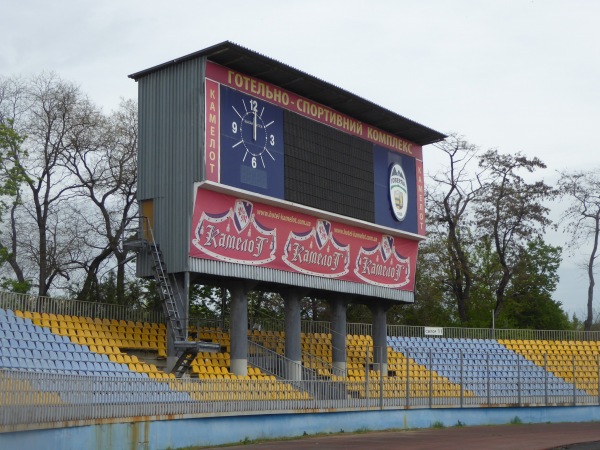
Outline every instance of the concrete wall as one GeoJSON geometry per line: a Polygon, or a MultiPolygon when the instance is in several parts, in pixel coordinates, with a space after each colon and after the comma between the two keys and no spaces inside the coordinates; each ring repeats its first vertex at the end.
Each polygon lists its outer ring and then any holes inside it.
{"type": "Polygon", "coordinates": [[[481,425],[508,424],[517,417],[523,423],[570,422],[600,421],[600,406],[573,407],[429,409],[396,410],[361,412],[337,412],[327,413],[259,415],[195,418],[107,424],[27,431],[0,434],[0,449],[38,450],[47,448],[69,450],[87,449],[92,450],[151,450],[174,449],[191,446],[206,446],[241,442],[247,439],[293,437],[305,434],[348,432],[363,430],[409,429],[428,428],[437,423],[449,427],[457,425],[458,421],[467,426],[481,425]]]}

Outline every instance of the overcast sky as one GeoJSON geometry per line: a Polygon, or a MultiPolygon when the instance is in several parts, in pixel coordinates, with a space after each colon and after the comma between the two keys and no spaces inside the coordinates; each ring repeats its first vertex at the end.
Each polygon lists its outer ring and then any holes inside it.
{"type": "MultiPolygon", "coordinates": [[[[250,1],[62,0],[51,2],[45,0],[1,1],[0,76],[29,75],[51,70],[77,85],[107,112],[117,107],[120,98],[137,98],[137,85],[127,75],[228,40],[263,54],[315,76],[438,131],[460,133],[471,143],[509,153],[518,151],[541,158],[549,167],[538,175],[553,184],[558,170],[600,168],[600,152],[594,137],[600,126],[600,26],[600,2],[592,0],[487,0],[291,1],[250,1]]],[[[561,301],[568,312],[583,315],[586,301],[587,277],[576,265],[583,260],[581,251],[570,258],[566,253],[560,270],[561,284],[554,298],[561,301]]],[[[439,151],[431,146],[424,148],[424,168],[430,172],[440,168],[439,151]]],[[[566,237],[555,232],[548,238],[553,245],[564,245],[566,237]]],[[[558,216],[560,204],[552,214],[558,216]]]]}

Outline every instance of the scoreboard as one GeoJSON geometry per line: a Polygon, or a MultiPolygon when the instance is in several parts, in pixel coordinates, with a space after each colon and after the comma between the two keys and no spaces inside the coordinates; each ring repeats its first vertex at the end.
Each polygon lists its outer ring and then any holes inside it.
{"type": "Polygon", "coordinates": [[[418,243],[425,235],[424,181],[421,146],[280,87],[207,60],[204,84],[205,114],[204,181],[196,186],[190,245],[190,257],[217,260],[403,290],[413,290],[418,243]]]}
{"type": "Polygon", "coordinates": [[[425,232],[424,217],[424,197],[421,147],[374,128],[276,87],[207,61],[206,162],[207,180],[294,202],[423,236],[425,232]],[[391,194],[390,178],[393,167],[395,183],[391,194]]]}

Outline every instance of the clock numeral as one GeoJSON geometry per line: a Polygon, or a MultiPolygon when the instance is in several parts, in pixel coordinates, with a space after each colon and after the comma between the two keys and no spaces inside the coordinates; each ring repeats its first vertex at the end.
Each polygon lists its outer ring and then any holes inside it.
{"type": "Polygon", "coordinates": [[[250,101],[250,110],[256,112],[257,112],[258,106],[258,102],[256,100],[252,99],[250,101]]]}
{"type": "Polygon", "coordinates": [[[270,144],[271,146],[275,146],[275,138],[273,134],[271,134],[270,137],[270,144]]]}
{"type": "Polygon", "coordinates": [[[252,167],[252,168],[256,168],[257,166],[257,160],[255,156],[253,156],[252,159],[251,163],[252,167]]]}
{"type": "Polygon", "coordinates": [[[237,132],[237,124],[236,122],[232,122],[232,131],[235,135],[237,132]]]}

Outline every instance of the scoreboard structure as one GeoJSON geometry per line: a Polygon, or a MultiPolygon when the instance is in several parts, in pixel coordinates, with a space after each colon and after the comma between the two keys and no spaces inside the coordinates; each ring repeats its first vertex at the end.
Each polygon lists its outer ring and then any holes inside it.
{"type": "MultiPolygon", "coordinates": [[[[139,176],[138,197],[142,214],[150,218],[156,240],[161,246],[168,270],[178,276],[184,291],[192,283],[215,282],[242,294],[251,288],[292,291],[354,301],[386,304],[413,301],[418,242],[425,238],[425,209],[422,146],[443,140],[446,136],[310,75],[232,43],[226,42],[129,76],[139,83],[139,176]]],[[[138,275],[149,276],[151,261],[138,257],[138,275]]],[[[187,311],[184,299],[181,312],[187,311]]]]}

